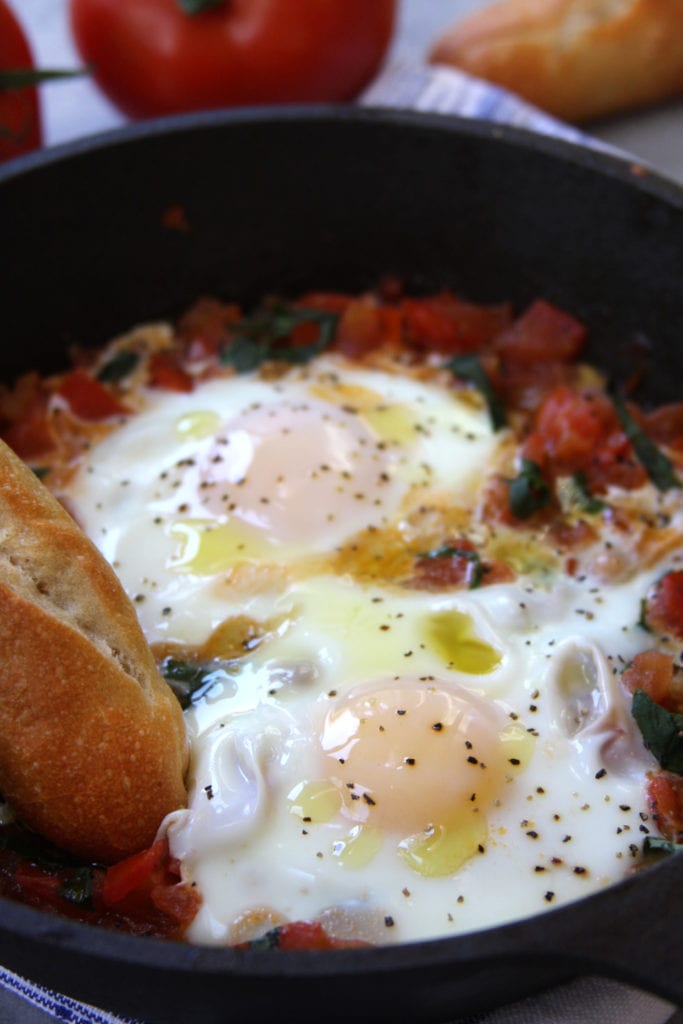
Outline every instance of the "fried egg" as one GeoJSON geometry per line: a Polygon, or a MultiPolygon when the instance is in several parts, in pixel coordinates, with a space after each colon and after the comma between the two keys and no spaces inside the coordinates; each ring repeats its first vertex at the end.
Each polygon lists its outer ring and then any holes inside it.
{"type": "Polygon", "coordinates": [[[433,592],[412,588],[390,569],[428,549],[438,531],[472,519],[482,482],[506,438],[492,431],[484,405],[432,376],[362,368],[329,356],[269,379],[256,374],[208,379],[189,393],[146,392],[139,412],[94,445],[71,479],[67,497],[75,515],[117,571],[136,606],[147,637],[160,654],[187,654],[220,665],[203,697],[186,712],[192,752],[188,807],[169,816],[163,827],[186,880],[199,887],[204,902],[187,935],[198,943],[231,944],[253,939],[284,920],[317,920],[335,937],[387,943],[452,935],[524,917],[588,894],[623,877],[638,855],[647,816],[643,789],[652,764],[619,690],[618,671],[643,646],[638,624],[641,597],[656,576],[655,565],[609,587],[609,605],[591,577],[565,577],[550,560],[510,581],[484,587],[433,592]]]}

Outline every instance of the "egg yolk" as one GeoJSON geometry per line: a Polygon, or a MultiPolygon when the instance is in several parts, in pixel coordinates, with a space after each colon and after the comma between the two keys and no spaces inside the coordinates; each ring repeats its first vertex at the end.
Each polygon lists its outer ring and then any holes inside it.
{"type": "Polygon", "coordinates": [[[488,807],[499,794],[510,766],[502,736],[508,720],[499,708],[455,685],[416,681],[396,681],[350,692],[326,713],[321,740],[327,775],[340,791],[345,816],[405,835],[434,826],[452,824],[488,807]]]}
{"type": "Polygon", "coordinates": [[[285,400],[253,405],[222,427],[200,468],[201,494],[204,507],[215,517],[227,517],[267,536],[270,543],[296,544],[348,535],[373,524],[385,522],[397,506],[403,488],[394,478],[390,454],[353,410],[335,408],[314,399],[300,403],[285,400]]]}

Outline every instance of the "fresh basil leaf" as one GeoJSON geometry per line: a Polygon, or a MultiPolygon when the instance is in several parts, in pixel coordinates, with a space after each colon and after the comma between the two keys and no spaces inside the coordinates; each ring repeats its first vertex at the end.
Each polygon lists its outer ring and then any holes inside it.
{"type": "Polygon", "coordinates": [[[305,364],[328,347],[334,339],[338,320],[338,314],[316,309],[293,307],[281,304],[268,309],[263,309],[237,322],[231,329],[236,333],[230,344],[221,353],[221,362],[233,366],[238,373],[250,372],[267,360],[276,360],[297,364],[305,364]],[[318,337],[309,345],[292,345],[287,343],[296,327],[306,323],[312,323],[318,326],[318,337]]]}
{"type": "Polygon", "coordinates": [[[643,850],[645,853],[654,852],[659,852],[667,854],[671,854],[683,852],[683,843],[679,843],[662,837],[648,836],[644,839],[643,850]]]}
{"type": "Polygon", "coordinates": [[[577,471],[570,479],[572,488],[571,495],[578,507],[583,511],[589,514],[596,514],[603,510],[607,507],[606,503],[592,495],[589,490],[585,474],[581,471],[577,471]]]}
{"type": "Polygon", "coordinates": [[[260,937],[247,943],[245,948],[257,950],[271,950],[279,948],[280,942],[280,927],[275,927],[260,937]]]}
{"type": "Polygon", "coordinates": [[[185,14],[192,15],[198,14],[204,11],[224,5],[225,0],[178,0],[178,5],[185,14]]]}
{"type": "Polygon", "coordinates": [[[634,694],[632,706],[632,714],[639,727],[646,746],[663,768],[676,774],[683,775],[683,715],[670,712],[653,701],[645,691],[638,689],[634,694]]]}
{"type": "Polygon", "coordinates": [[[80,907],[90,909],[92,908],[93,885],[93,874],[91,869],[86,867],[76,870],[73,875],[59,888],[59,893],[64,899],[73,904],[80,907]]]}
{"type": "Polygon", "coordinates": [[[139,363],[140,358],[139,354],[129,350],[122,350],[117,353],[106,363],[101,367],[96,376],[99,381],[103,383],[111,383],[120,381],[129,375],[139,363]]]}
{"type": "Polygon", "coordinates": [[[170,657],[166,657],[160,667],[161,673],[168,683],[184,710],[202,698],[224,675],[223,669],[214,662],[200,664],[184,661],[170,657]]]}
{"type": "Polygon", "coordinates": [[[38,467],[32,467],[32,471],[37,478],[41,480],[47,476],[50,471],[49,467],[44,467],[40,466],[38,467]]]}
{"type": "Polygon", "coordinates": [[[429,559],[434,559],[450,557],[457,557],[462,558],[472,563],[474,567],[473,572],[468,584],[468,589],[476,589],[481,585],[484,574],[489,571],[482,561],[479,552],[448,546],[444,546],[432,551],[422,553],[417,557],[429,559]]]}
{"type": "Polygon", "coordinates": [[[677,476],[672,462],[657,446],[652,440],[637,424],[622,401],[613,395],[612,402],[622,428],[633,448],[638,460],[645,469],[652,483],[661,491],[682,487],[683,485],[677,476]]]}
{"type": "Polygon", "coordinates": [[[525,519],[548,505],[551,499],[551,491],[543,477],[539,466],[532,460],[523,458],[521,470],[517,477],[509,481],[509,504],[512,514],[519,519],[525,519]]]}
{"type": "Polygon", "coordinates": [[[494,431],[502,430],[507,424],[506,412],[502,401],[496,392],[477,355],[464,355],[452,358],[446,365],[451,372],[475,385],[485,399],[492,427],[494,431]]]}

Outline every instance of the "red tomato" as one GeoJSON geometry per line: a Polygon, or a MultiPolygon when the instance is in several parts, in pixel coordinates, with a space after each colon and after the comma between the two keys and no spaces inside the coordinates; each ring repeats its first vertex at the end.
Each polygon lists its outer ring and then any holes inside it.
{"type": "Polygon", "coordinates": [[[77,369],[65,375],[62,380],[58,389],[58,394],[67,401],[74,415],[86,421],[94,421],[125,414],[129,411],[104,385],[83,370],[77,369]]]}
{"type": "Polygon", "coordinates": [[[647,625],[654,630],[673,636],[677,640],[683,640],[683,570],[669,571],[657,583],[652,594],[646,602],[645,617],[647,625]]]}
{"type": "Polygon", "coordinates": [[[103,91],[131,117],[145,117],[205,108],[275,103],[343,101],[354,97],[374,74],[382,59],[393,33],[396,0],[228,0],[191,15],[183,12],[179,0],[71,0],[71,24],[80,52],[103,91]]]}
{"type": "Polygon", "coordinates": [[[0,161],[9,159],[36,148],[41,145],[41,126],[38,99],[35,87],[27,86],[16,88],[5,86],[1,77],[4,73],[32,69],[33,63],[30,48],[20,25],[4,0],[0,0],[0,161]]]}

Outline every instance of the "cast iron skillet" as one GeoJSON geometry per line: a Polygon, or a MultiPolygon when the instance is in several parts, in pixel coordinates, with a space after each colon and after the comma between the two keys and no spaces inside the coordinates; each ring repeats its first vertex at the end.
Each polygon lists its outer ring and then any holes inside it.
{"type": "MultiPolygon", "coordinates": [[[[645,350],[643,396],[662,401],[683,397],[683,191],[625,162],[515,130],[436,116],[338,109],[291,109],[173,118],[18,161],[0,171],[0,227],[3,256],[0,295],[5,340],[0,358],[5,380],[30,367],[60,368],[69,343],[96,344],[141,320],[175,314],[201,294],[254,299],[267,292],[294,293],[309,286],[363,290],[388,271],[402,275],[414,289],[447,285],[473,300],[512,299],[519,307],[539,295],[570,309],[591,327],[590,355],[618,380],[631,373],[645,350]],[[165,211],[181,208],[186,227],[171,228],[165,211]]],[[[354,1019],[437,1021],[482,1011],[588,972],[625,980],[683,1005],[680,920],[683,913],[683,861],[678,855],[587,900],[522,922],[462,937],[373,950],[314,953],[241,952],[167,944],[81,926],[0,900],[0,962],[32,979],[94,1004],[161,1024],[222,1024],[235,1019],[354,1019]]]]}

